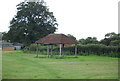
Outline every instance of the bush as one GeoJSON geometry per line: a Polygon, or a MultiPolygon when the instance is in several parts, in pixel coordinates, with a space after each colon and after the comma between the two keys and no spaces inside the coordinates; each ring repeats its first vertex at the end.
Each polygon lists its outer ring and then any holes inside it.
{"type": "MultiPolygon", "coordinates": [[[[79,44],[77,47],[77,54],[80,55],[86,56],[91,55],[103,56],[116,57],[120,57],[120,45],[119,47],[117,46],[108,46],[101,44],[91,44],[83,45],[79,44]]],[[[65,55],[74,55],[75,51],[75,47],[73,44],[72,46],[66,47],[63,49],[65,55]]],[[[34,44],[29,45],[31,46],[26,47],[26,50],[30,52],[35,52],[36,50],[36,45],[34,44]]],[[[40,52],[43,54],[46,54],[47,47],[44,45],[39,45],[39,47],[38,47],[40,52]]],[[[53,50],[53,54],[56,55],[60,54],[59,53],[59,47],[55,46],[54,46],[53,50]]]]}
{"type": "MultiPolygon", "coordinates": [[[[77,47],[78,51],[77,49],[77,54],[80,55],[87,56],[88,55],[92,55],[90,54],[94,55],[103,56],[116,57],[120,57],[120,52],[119,54],[120,50],[120,47],[116,46],[106,46],[102,44],[94,44],[80,45],[80,43],[77,47]]],[[[75,50],[75,46],[69,46],[71,47],[66,47],[64,48],[64,52],[67,56],[69,54],[73,55],[75,51],[74,48],[75,50]]],[[[56,51],[60,48],[56,48],[56,49],[53,50],[56,51]]]]}
{"type": "MultiPolygon", "coordinates": [[[[26,47],[25,47],[24,51],[33,52],[37,51],[36,50],[36,44],[32,44],[30,45],[26,47]]],[[[43,45],[39,45],[38,43],[38,50],[43,53],[44,52],[46,51],[46,46],[43,45]]]]}

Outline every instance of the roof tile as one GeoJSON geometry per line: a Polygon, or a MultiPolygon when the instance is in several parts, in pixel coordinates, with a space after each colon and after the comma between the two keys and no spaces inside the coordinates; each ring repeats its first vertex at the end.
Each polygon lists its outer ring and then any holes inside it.
{"type": "Polygon", "coordinates": [[[35,43],[39,43],[50,44],[77,44],[79,43],[75,40],[74,40],[67,36],[63,34],[50,34],[36,41],[35,43]]]}

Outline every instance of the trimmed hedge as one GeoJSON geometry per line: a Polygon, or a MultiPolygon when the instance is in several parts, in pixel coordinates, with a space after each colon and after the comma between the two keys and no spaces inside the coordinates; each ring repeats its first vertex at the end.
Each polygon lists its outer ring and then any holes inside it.
{"type": "MultiPolygon", "coordinates": [[[[82,56],[92,55],[103,56],[116,57],[120,57],[120,46],[108,46],[101,44],[88,44],[86,45],[78,45],[77,48],[78,51],[77,52],[78,55],[84,55],[82,56]]],[[[65,47],[63,50],[65,55],[74,55],[75,50],[75,46],[68,46],[70,47],[65,47]]],[[[33,44],[28,47],[26,47],[26,50],[31,52],[35,52],[36,50],[36,46],[37,45],[33,44]]],[[[43,45],[40,45],[39,47],[39,51],[44,54],[46,53],[47,47],[43,45]]],[[[58,46],[54,46],[53,50],[53,54],[59,54],[59,47],[58,46]]]]}
{"type": "MultiPolygon", "coordinates": [[[[36,51],[36,44],[31,44],[31,45],[24,48],[25,53],[26,52],[30,52],[31,53],[36,51]]],[[[46,46],[42,45],[38,45],[38,49],[40,53],[41,52],[43,53],[47,50],[46,46]]]]}
{"type": "MultiPolygon", "coordinates": [[[[78,55],[84,55],[82,56],[92,55],[103,56],[116,57],[120,57],[120,45],[119,47],[117,46],[107,46],[100,44],[88,44],[86,45],[78,45],[77,48],[78,51],[77,52],[78,55]]],[[[74,54],[75,50],[75,46],[71,46],[69,47],[65,47],[64,50],[65,54],[74,54]]],[[[53,50],[56,51],[60,48],[56,48],[56,49],[53,50]]]]}

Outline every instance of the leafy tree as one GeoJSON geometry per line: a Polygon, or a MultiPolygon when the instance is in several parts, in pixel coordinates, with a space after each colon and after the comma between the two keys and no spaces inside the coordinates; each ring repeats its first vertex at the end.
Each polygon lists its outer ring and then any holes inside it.
{"type": "Polygon", "coordinates": [[[1,32],[2,41],[3,40],[8,40],[7,35],[7,33],[5,32],[1,32]]]}
{"type": "Polygon", "coordinates": [[[95,37],[88,37],[85,39],[81,39],[78,41],[82,44],[97,44],[98,42],[97,38],[95,37]]]}
{"type": "Polygon", "coordinates": [[[2,32],[0,32],[0,42],[2,40],[2,36],[3,36],[2,32]]]}
{"type": "Polygon", "coordinates": [[[79,39],[79,42],[84,45],[85,43],[86,45],[86,43],[85,39],[81,38],[83,39],[79,39]]]}
{"type": "Polygon", "coordinates": [[[109,45],[110,45],[111,40],[107,38],[105,38],[101,40],[100,43],[108,46],[109,45]]]}
{"type": "Polygon", "coordinates": [[[94,44],[98,43],[98,41],[96,37],[91,38],[93,37],[87,37],[86,40],[86,44],[94,44]]]}
{"type": "Polygon", "coordinates": [[[111,41],[110,44],[112,46],[120,46],[120,40],[113,40],[115,41],[111,41]]]}
{"type": "Polygon", "coordinates": [[[74,35],[68,34],[67,36],[74,40],[76,40],[76,37],[72,36],[74,35]]]}
{"type": "Polygon", "coordinates": [[[109,33],[105,34],[105,38],[110,38],[116,35],[116,33],[114,32],[109,33]]]}
{"type": "Polygon", "coordinates": [[[92,43],[92,37],[88,37],[87,36],[86,41],[87,44],[92,43]]]}
{"type": "Polygon", "coordinates": [[[53,14],[53,12],[50,12],[46,5],[45,6],[45,2],[42,0],[42,2],[23,2],[17,5],[17,15],[15,15],[15,16],[10,23],[10,28],[9,26],[10,30],[8,32],[6,36],[7,36],[7,41],[8,39],[12,42],[18,42],[23,43],[28,45],[29,44],[33,43],[40,38],[41,38],[51,33],[54,33],[56,30],[58,25],[56,19],[53,14]]]}
{"type": "Polygon", "coordinates": [[[105,38],[100,41],[100,43],[104,44],[108,46],[109,45],[113,45],[114,46],[119,45],[120,38],[120,34],[119,33],[117,34],[113,32],[105,34],[105,38]]]}

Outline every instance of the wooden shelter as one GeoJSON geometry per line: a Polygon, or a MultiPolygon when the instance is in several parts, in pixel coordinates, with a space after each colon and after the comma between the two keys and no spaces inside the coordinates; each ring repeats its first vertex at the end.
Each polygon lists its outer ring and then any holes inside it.
{"type": "MultiPolygon", "coordinates": [[[[67,36],[63,34],[50,34],[40,39],[35,42],[37,45],[37,49],[36,52],[38,57],[38,44],[59,44],[60,48],[60,56],[64,55],[63,54],[62,52],[62,48],[64,48],[64,45],[67,44],[75,44],[75,55],[77,55],[77,46],[78,42],[75,40],[74,40],[67,36]]],[[[47,49],[49,54],[49,47],[47,49]]]]}

